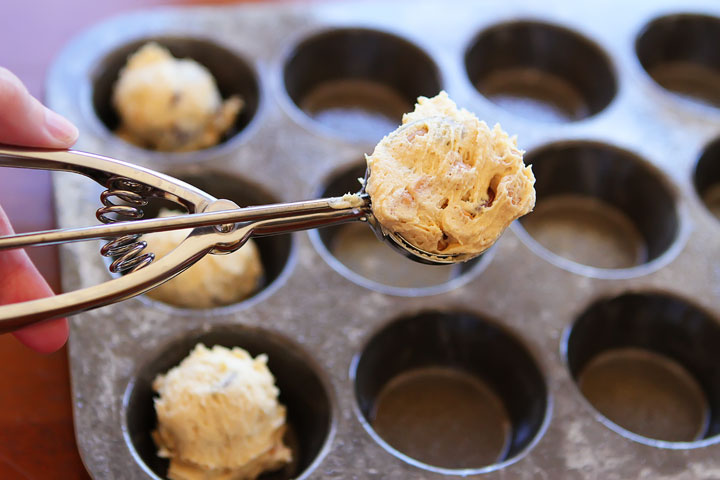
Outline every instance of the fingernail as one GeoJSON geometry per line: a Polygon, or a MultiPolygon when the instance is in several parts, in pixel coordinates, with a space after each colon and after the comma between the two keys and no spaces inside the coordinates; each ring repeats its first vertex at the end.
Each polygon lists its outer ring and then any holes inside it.
{"type": "Polygon", "coordinates": [[[46,128],[57,141],[68,146],[72,145],[77,139],[79,135],[78,129],[70,122],[62,116],[51,110],[46,108],[45,111],[45,120],[46,128]]]}

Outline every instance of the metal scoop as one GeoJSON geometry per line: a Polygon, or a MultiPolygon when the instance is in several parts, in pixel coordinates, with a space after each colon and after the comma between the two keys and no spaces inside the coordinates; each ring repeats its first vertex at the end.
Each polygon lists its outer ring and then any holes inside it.
{"type": "Polygon", "coordinates": [[[218,199],[182,181],[155,171],[103,156],[71,150],[43,150],[2,146],[0,150],[0,166],[73,172],[87,176],[107,188],[101,195],[103,206],[95,214],[105,225],[27,233],[0,237],[0,250],[94,239],[111,239],[101,250],[102,255],[114,258],[109,270],[127,274],[95,286],[46,298],[0,306],[0,334],[43,320],[70,315],[120,301],[145,292],[179,274],[208,253],[220,254],[234,252],[250,238],[330,226],[352,221],[364,221],[375,231],[376,235],[413,260],[429,264],[446,264],[467,260],[467,255],[439,255],[417,248],[398,235],[384,229],[374,217],[369,196],[362,190],[350,198],[336,197],[307,201],[240,208],[230,200],[218,199]],[[154,262],[154,254],[142,252],[147,244],[139,238],[145,233],[186,228],[195,228],[182,243],[167,255],[154,262]],[[142,207],[153,197],[173,201],[186,210],[188,214],[173,217],[139,220],[143,215],[142,207]]]}

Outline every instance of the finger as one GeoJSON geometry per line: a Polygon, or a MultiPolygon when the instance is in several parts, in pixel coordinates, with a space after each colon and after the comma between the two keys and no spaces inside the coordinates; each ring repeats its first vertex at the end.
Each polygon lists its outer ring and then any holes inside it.
{"type": "Polygon", "coordinates": [[[12,333],[19,341],[33,350],[45,354],[54,352],[61,348],[67,341],[69,334],[69,329],[67,320],[63,318],[41,322],[24,328],[12,333]]]}
{"type": "MultiPolygon", "coordinates": [[[[7,304],[47,297],[54,294],[47,283],[32,263],[24,250],[17,249],[0,252],[0,304],[7,304]]],[[[50,353],[62,347],[68,338],[68,325],[66,319],[56,319],[32,325],[19,330],[13,333],[22,343],[35,350],[42,353],[50,353]]],[[[3,210],[0,207],[0,235],[11,235],[13,231],[3,210]]]]}
{"type": "Polygon", "coordinates": [[[78,129],[62,116],[45,107],[36,99],[32,97],[20,80],[7,69],[0,67],[0,143],[15,145],[52,148],[68,148],[78,139],[78,129]]]}

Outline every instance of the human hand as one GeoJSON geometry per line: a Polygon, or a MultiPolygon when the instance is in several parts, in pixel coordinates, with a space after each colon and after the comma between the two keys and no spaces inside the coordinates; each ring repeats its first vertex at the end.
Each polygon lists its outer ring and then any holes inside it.
{"type": "MultiPolygon", "coordinates": [[[[78,138],[78,129],[61,116],[43,106],[38,100],[31,96],[20,80],[7,69],[0,67],[0,144],[47,148],[69,148],[78,138]]],[[[47,283],[30,260],[25,251],[19,250],[0,251],[0,304],[15,303],[54,295],[47,283]]],[[[14,336],[27,346],[41,353],[50,353],[63,346],[68,336],[68,325],[66,319],[55,319],[29,326],[13,332],[14,336]]],[[[0,206],[0,236],[13,234],[13,230],[5,213],[0,206]]]]}

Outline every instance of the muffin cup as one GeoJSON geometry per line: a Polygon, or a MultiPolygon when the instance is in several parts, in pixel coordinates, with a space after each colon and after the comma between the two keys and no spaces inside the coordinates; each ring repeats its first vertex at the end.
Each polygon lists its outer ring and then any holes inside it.
{"type": "Polygon", "coordinates": [[[293,478],[306,478],[321,460],[333,436],[335,406],[332,392],[323,374],[307,353],[300,347],[281,335],[268,330],[234,325],[225,325],[206,330],[189,332],[181,337],[164,345],[157,354],[143,363],[127,386],[123,402],[124,420],[123,428],[127,445],[143,465],[155,478],[165,478],[169,462],[157,456],[157,448],[150,434],[157,428],[152,384],[157,375],[165,373],[189,355],[196,344],[201,343],[210,348],[215,345],[243,348],[254,357],[260,354],[268,355],[268,368],[275,378],[280,393],[279,402],[286,406],[288,428],[283,442],[292,450],[292,461],[280,471],[264,474],[263,479],[281,480],[293,478]]]}
{"type": "Polygon", "coordinates": [[[513,335],[494,323],[470,313],[427,311],[397,319],[373,335],[352,364],[350,375],[353,380],[360,419],[368,433],[389,452],[414,466],[441,473],[468,475],[499,469],[520,459],[541,437],[550,418],[551,401],[543,375],[526,349],[513,335]]]}
{"type": "Polygon", "coordinates": [[[638,36],[635,43],[637,57],[644,69],[655,82],[665,89],[715,107],[720,107],[720,56],[717,52],[717,42],[720,37],[720,18],[695,14],[674,14],[656,18],[646,25],[638,36]]]}
{"type": "MultiPolygon", "coordinates": [[[[393,248],[377,238],[366,224],[353,223],[314,230],[309,233],[315,247],[333,269],[353,282],[368,288],[392,295],[405,296],[420,296],[437,294],[451,290],[465,283],[481,272],[491,260],[492,249],[469,261],[453,265],[424,265],[397,254],[393,248]]],[[[318,197],[342,196],[346,193],[359,191],[359,179],[364,178],[366,166],[364,162],[336,171],[318,193],[318,197]]]]}
{"type": "Polygon", "coordinates": [[[523,239],[544,257],[561,267],[577,273],[600,278],[625,278],[648,273],[666,263],[676,255],[682,239],[682,222],[676,203],[676,194],[665,178],[648,163],[633,153],[598,142],[576,141],[555,143],[532,151],[525,156],[525,162],[531,165],[536,178],[537,203],[533,212],[521,218],[517,230],[523,239]]]}
{"type": "Polygon", "coordinates": [[[465,55],[465,65],[468,77],[479,93],[505,109],[536,121],[562,122],[580,120],[599,113],[607,107],[614,97],[617,89],[614,70],[606,54],[594,43],[575,32],[556,25],[530,21],[517,21],[493,26],[479,33],[469,46],[465,55]]]}
{"type": "Polygon", "coordinates": [[[562,348],[570,372],[588,402],[599,412],[602,423],[627,438],[654,446],[679,449],[706,446],[720,441],[720,353],[717,346],[720,341],[720,323],[707,313],[681,299],[658,293],[628,293],[612,298],[600,299],[589,306],[566,332],[562,348]]]}
{"type": "MultiPolygon", "coordinates": [[[[158,301],[147,295],[142,297],[151,302],[162,303],[173,308],[181,308],[188,311],[192,314],[200,310],[220,310],[235,307],[251,300],[256,296],[263,296],[273,291],[276,285],[286,276],[292,264],[294,248],[293,235],[278,235],[252,239],[257,246],[263,269],[263,274],[257,287],[248,297],[235,304],[220,306],[209,309],[190,309],[158,301]]],[[[195,169],[179,169],[167,173],[210,194],[219,199],[228,199],[243,207],[267,204],[278,203],[274,197],[259,186],[238,176],[233,176],[222,173],[210,171],[199,172],[195,169]]],[[[161,199],[153,199],[147,206],[143,208],[144,218],[155,218],[162,208],[178,210],[180,206],[172,202],[161,199]]]]}
{"type": "Polygon", "coordinates": [[[440,72],[430,57],[417,46],[402,38],[382,31],[360,28],[346,28],[323,31],[306,38],[297,44],[287,57],[283,71],[284,84],[289,97],[311,123],[333,135],[352,140],[377,141],[399,124],[403,114],[411,110],[418,96],[433,96],[441,90],[440,72]]]}
{"type": "MultiPolygon", "coordinates": [[[[112,103],[113,92],[121,71],[130,56],[147,43],[154,42],[168,49],[173,56],[180,59],[189,58],[207,68],[215,80],[222,100],[237,94],[242,100],[243,105],[232,127],[220,138],[219,145],[236,138],[252,121],[258,109],[260,100],[260,89],[257,77],[250,64],[237,54],[209,39],[184,36],[158,36],[144,38],[130,42],[109,52],[100,61],[92,75],[92,105],[94,114],[104,128],[107,136],[111,138],[120,125],[118,114],[112,103]]],[[[157,152],[160,156],[179,157],[197,157],[198,151],[194,152],[157,152]]],[[[206,150],[215,148],[210,146],[206,150]]]]}

